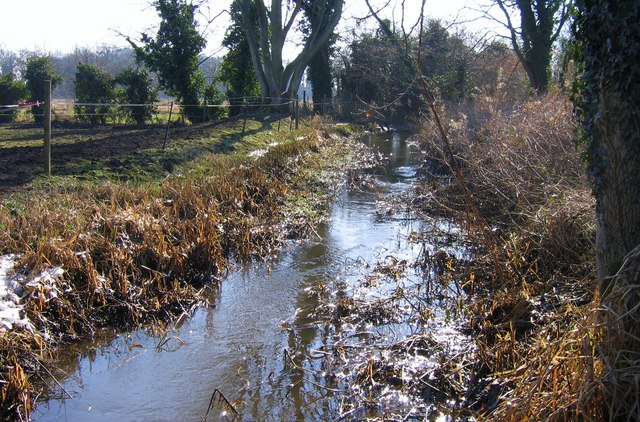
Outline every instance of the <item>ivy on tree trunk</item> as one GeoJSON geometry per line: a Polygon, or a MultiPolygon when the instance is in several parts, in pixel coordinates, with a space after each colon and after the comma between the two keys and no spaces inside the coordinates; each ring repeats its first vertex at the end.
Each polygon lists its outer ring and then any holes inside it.
{"type": "Polygon", "coordinates": [[[616,272],[627,254],[640,243],[640,47],[639,3],[635,0],[583,0],[578,3],[580,11],[576,25],[576,37],[581,49],[582,75],[577,105],[582,120],[584,141],[586,145],[589,170],[595,188],[597,223],[597,262],[599,279],[603,280],[616,272]]]}

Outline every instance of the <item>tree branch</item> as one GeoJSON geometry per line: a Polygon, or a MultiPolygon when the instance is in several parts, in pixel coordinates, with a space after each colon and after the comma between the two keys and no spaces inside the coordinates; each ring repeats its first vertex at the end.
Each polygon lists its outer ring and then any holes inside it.
{"type": "Polygon", "coordinates": [[[515,29],[514,25],[512,23],[511,18],[506,8],[503,0],[496,0],[496,2],[504,14],[508,24],[504,24],[506,28],[510,31],[510,39],[515,52],[519,59],[524,65],[525,62],[525,58],[523,53],[518,43],[517,38],[518,34],[515,29]]]}

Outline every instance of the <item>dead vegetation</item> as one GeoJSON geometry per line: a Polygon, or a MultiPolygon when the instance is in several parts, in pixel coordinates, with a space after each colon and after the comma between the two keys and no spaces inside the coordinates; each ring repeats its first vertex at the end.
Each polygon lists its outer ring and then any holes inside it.
{"type": "MultiPolygon", "coordinates": [[[[328,336],[320,348],[309,351],[304,348],[286,350],[291,371],[298,371],[306,382],[314,387],[305,390],[305,394],[313,396],[312,403],[316,402],[325,409],[323,415],[330,415],[337,420],[429,420],[443,414],[458,416],[469,374],[471,340],[459,332],[461,311],[459,299],[464,295],[456,287],[449,270],[454,270],[455,256],[440,250],[436,253],[428,253],[425,247],[418,255],[410,259],[399,259],[390,255],[371,266],[365,262],[354,263],[359,270],[355,280],[338,281],[329,285],[322,285],[309,290],[316,303],[307,317],[328,336]]],[[[429,235],[413,236],[405,240],[409,244],[432,246],[436,241],[429,235]]]]}
{"type": "Polygon", "coordinates": [[[638,382],[640,378],[640,320],[638,311],[640,307],[640,244],[629,253],[616,275],[611,279],[603,291],[599,337],[602,341],[601,353],[604,367],[602,383],[606,392],[605,398],[609,412],[609,420],[637,420],[640,416],[640,386],[638,382]]]}
{"type": "MultiPolygon", "coordinates": [[[[560,95],[550,95],[507,106],[496,97],[484,97],[467,112],[449,116],[448,139],[473,200],[484,221],[471,220],[460,187],[451,180],[445,165],[440,165],[439,172],[425,171],[433,181],[422,186],[419,196],[425,210],[457,215],[473,229],[469,232],[482,247],[469,271],[473,282],[466,286],[472,302],[469,311],[469,321],[477,347],[477,359],[467,391],[466,409],[478,420],[602,420],[606,412],[602,384],[607,364],[602,352],[605,341],[601,328],[602,318],[594,273],[595,239],[594,204],[574,139],[574,122],[570,103],[560,95]],[[477,223],[487,225],[478,230],[477,223]]],[[[428,124],[422,137],[427,149],[437,154],[442,141],[432,125],[428,124]]]]}
{"type": "Polygon", "coordinates": [[[317,120],[305,132],[288,134],[258,159],[206,153],[182,168],[179,172],[155,183],[136,184],[113,182],[91,185],[61,183],[14,194],[0,205],[0,252],[20,254],[16,268],[24,290],[21,303],[34,327],[32,331],[0,331],[1,359],[2,417],[28,419],[32,402],[38,393],[34,388],[33,377],[47,377],[45,363],[48,355],[57,344],[92,335],[99,326],[136,327],[146,325],[162,326],[193,310],[204,298],[202,292],[206,285],[217,282],[239,262],[270,257],[290,237],[305,236],[314,224],[310,217],[320,218],[328,200],[327,187],[335,181],[331,168],[346,166],[354,149],[323,129],[317,120]],[[318,159],[322,151],[341,157],[333,162],[318,159]]]}

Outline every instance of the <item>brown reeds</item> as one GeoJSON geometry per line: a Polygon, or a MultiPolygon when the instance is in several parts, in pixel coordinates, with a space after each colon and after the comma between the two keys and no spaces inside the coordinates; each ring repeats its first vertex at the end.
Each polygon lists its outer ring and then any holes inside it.
{"type": "Polygon", "coordinates": [[[607,281],[607,286],[603,292],[601,312],[602,316],[602,349],[605,364],[603,382],[606,393],[606,400],[609,420],[640,420],[640,244],[627,255],[623,264],[615,276],[607,281]]]}
{"type": "MultiPolygon", "coordinates": [[[[599,329],[599,316],[594,269],[595,235],[594,205],[574,138],[575,125],[569,100],[554,94],[507,106],[497,97],[480,97],[475,105],[481,112],[471,109],[450,117],[447,128],[452,152],[448,158],[457,162],[477,209],[491,233],[491,245],[487,246],[486,237],[479,242],[484,248],[484,254],[496,254],[499,258],[483,261],[481,252],[470,270],[475,274],[469,315],[478,348],[473,380],[467,394],[468,410],[480,420],[601,420],[603,413],[602,379],[604,366],[600,352],[604,339],[599,329]],[[477,276],[489,273],[494,277],[477,276]]],[[[452,213],[468,213],[458,185],[452,184],[423,196],[435,198],[426,206],[452,213]]],[[[438,143],[431,143],[433,150],[438,150],[438,143]]]]}

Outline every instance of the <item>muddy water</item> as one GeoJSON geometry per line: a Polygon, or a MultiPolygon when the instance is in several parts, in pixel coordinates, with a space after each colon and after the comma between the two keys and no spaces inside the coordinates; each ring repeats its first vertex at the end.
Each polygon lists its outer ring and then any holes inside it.
{"type": "Polygon", "coordinates": [[[417,259],[426,244],[406,241],[411,234],[422,231],[422,225],[403,209],[395,209],[385,198],[408,193],[421,153],[407,144],[402,134],[369,136],[365,141],[386,158],[383,165],[372,171],[374,176],[366,186],[343,190],[333,207],[329,222],[317,228],[318,238],[291,247],[270,263],[252,265],[230,275],[212,295],[212,305],[197,311],[162,338],[150,336],[143,331],[106,337],[101,342],[85,345],[78,356],[60,360],[59,365],[68,374],[57,389],[58,398],[39,405],[34,413],[34,421],[103,421],[126,420],[164,421],[232,418],[236,409],[243,420],[330,420],[345,414],[350,387],[348,369],[333,367],[338,373],[331,373],[332,364],[326,360],[335,355],[329,346],[348,340],[353,348],[365,343],[372,330],[389,342],[411,335],[415,328],[410,324],[331,324],[331,319],[318,315],[330,313],[338,299],[351,295],[361,300],[383,296],[414,276],[412,271],[400,281],[372,283],[363,288],[361,280],[381,263],[417,259]],[[233,402],[233,410],[225,401],[233,402]]]}

